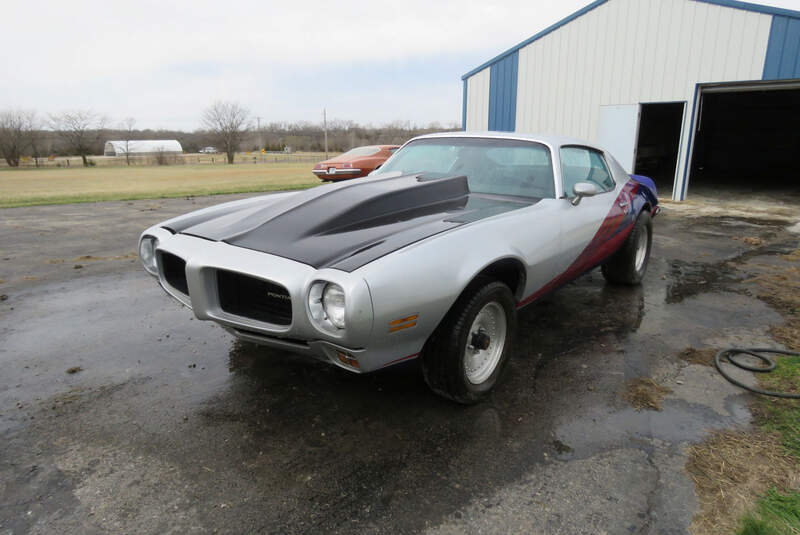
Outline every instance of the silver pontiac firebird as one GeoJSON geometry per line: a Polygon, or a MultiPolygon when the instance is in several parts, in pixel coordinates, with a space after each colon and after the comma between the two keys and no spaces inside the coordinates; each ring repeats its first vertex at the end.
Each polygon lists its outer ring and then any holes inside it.
{"type": "Polygon", "coordinates": [[[241,339],[319,358],[353,372],[369,372],[419,357],[425,380],[436,393],[461,403],[475,403],[490,393],[511,353],[519,309],[599,265],[609,283],[639,284],[645,274],[652,243],[652,219],[660,210],[653,181],[645,177],[628,175],[609,153],[590,144],[561,137],[459,132],[420,136],[404,144],[382,167],[364,179],[301,191],[260,196],[207,208],[157,224],[143,232],[138,249],[144,266],[170,295],[192,309],[198,319],[214,321],[241,339]]]}

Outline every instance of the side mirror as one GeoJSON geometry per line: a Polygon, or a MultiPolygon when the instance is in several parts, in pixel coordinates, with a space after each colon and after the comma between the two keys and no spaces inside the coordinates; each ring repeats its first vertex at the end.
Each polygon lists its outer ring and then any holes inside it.
{"type": "Polygon", "coordinates": [[[596,185],[586,182],[580,182],[575,184],[573,188],[574,198],[569,201],[576,206],[580,203],[583,197],[589,197],[597,195],[600,192],[596,185]]]}

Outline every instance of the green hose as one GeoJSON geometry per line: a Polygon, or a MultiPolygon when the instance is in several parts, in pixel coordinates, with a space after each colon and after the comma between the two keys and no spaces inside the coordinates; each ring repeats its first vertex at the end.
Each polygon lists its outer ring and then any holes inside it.
{"type": "Polygon", "coordinates": [[[778,354],[792,356],[800,356],[798,352],[768,348],[728,348],[721,351],[715,356],[715,365],[720,374],[731,383],[752,392],[764,395],[789,399],[800,399],[800,394],[777,392],[764,390],[749,386],[733,378],[723,370],[721,363],[723,359],[735,366],[749,371],[761,373],[769,372],[775,369],[776,365],[772,359],[762,353],[778,354]],[[739,361],[732,357],[738,354],[746,354],[755,357],[767,365],[765,367],[753,366],[747,364],[739,361]]]}

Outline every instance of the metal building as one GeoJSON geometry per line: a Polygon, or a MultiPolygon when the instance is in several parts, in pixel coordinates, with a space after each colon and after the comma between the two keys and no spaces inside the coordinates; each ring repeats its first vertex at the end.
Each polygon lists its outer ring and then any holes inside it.
{"type": "Polygon", "coordinates": [[[564,134],[597,142],[606,148],[630,171],[655,177],[663,196],[670,189],[674,200],[685,199],[688,187],[717,187],[728,183],[745,185],[756,176],[763,187],[765,178],[776,187],[797,186],[797,159],[800,154],[800,12],[731,0],[598,0],[462,76],[463,84],[463,128],[472,131],[492,130],[564,134]]]}
{"type": "Polygon", "coordinates": [[[132,155],[151,155],[159,153],[170,154],[182,154],[183,150],[179,141],[175,140],[132,140],[128,141],[107,141],[104,146],[104,156],[123,156],[128,152],[132,155]]]}

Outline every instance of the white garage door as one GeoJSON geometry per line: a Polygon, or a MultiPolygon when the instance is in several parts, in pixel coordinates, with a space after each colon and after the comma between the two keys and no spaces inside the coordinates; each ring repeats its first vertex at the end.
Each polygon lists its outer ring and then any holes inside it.
{"type": "Polygon", "coordinates": [[[608,105],[600,107],[598,130],[598,143],[612,154],[629,174],[633,172],[636,155],[636,151],[640,113],[640,104],[630,105],[608,105]]]}

